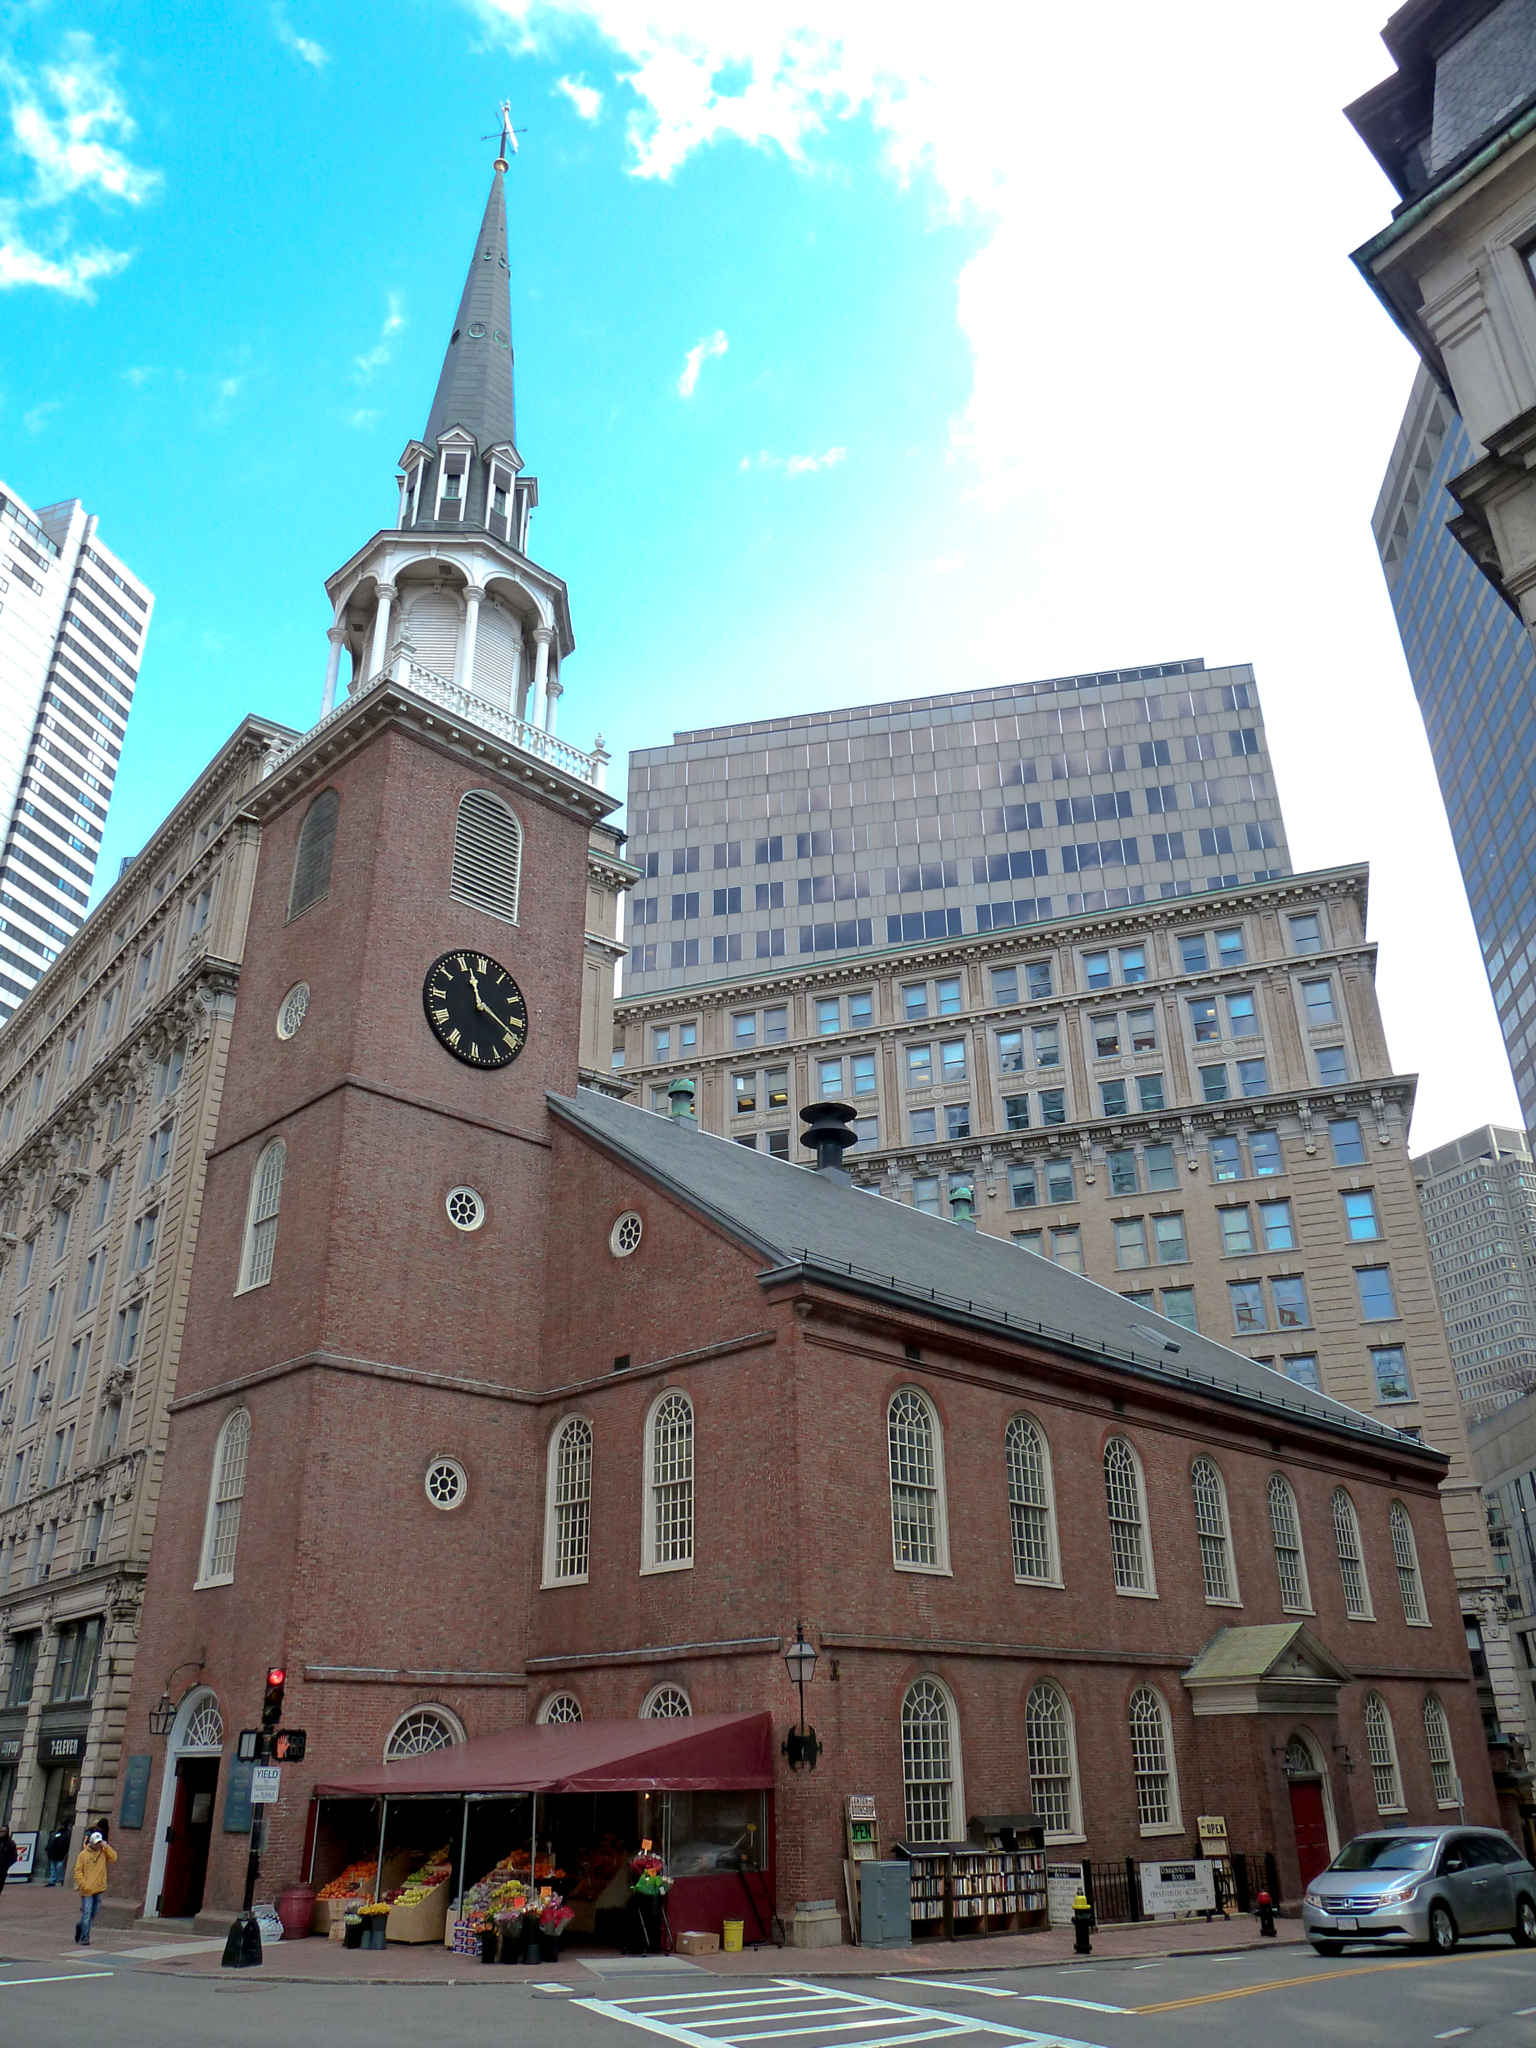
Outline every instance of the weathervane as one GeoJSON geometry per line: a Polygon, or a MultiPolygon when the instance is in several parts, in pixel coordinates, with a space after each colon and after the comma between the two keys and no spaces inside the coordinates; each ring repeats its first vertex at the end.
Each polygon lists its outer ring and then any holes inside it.
{"type": "Polygon", "coordinates": [[[517,135],[528,131],[513,128],[509,101],[504,99],[499,109],[501,120],[499,135],[486,135],[481,140],[499,139],[499,151],[494,167],[505,170],[509,167],[510,156],[518,153],[517,135]]]}

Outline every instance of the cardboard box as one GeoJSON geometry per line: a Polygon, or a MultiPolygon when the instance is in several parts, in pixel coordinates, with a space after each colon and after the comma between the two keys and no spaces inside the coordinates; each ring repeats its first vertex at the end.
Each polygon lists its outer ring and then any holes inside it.
{"type": "Polygon", "coordinates": [[[395,1905],[390,1908],[386,1925],[387,1939],[392,1942],[411,1943],[443,1943],[445,1934],[451,1887],[446,1879],[417,1904],[410,1906],[395,1905]]]}
{"type": "Polygon", "coordinates": [[[714,1953],[720,1950],[720,1936],[715,1932],[686,1931],[676,1934],[675,1945],[677,1953],[687,1955],[714,1953]]]}

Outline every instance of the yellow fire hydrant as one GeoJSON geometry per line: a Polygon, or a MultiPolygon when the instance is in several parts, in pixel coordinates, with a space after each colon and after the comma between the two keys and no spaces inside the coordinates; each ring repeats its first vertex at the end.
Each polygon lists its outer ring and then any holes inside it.
{"type": "Polygon", "coordinates": [[[1092,1910],[1085,1892],[1079,1891],[1073,1899],[1072,1920],[1074,1931],[1074,1953],[1078,1955],[1091,1955],[1090,1933],[1093,1917],[1092,1910]]]}

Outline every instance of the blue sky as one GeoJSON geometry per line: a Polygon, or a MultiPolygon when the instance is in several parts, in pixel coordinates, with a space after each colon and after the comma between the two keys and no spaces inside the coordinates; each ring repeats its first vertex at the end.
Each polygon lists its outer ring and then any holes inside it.
{"type": "Polygon", "coordinates": [[[1422,1073],[1417,1144],[1515,1113],[1502,1053],[1369,533],[1369,516],[1413,364],[1346,257],[1388,215],[1389,190],[1337,109],[1386,72],[1381,0],[1300,0],[1279,20],[1208,0],[1076,10],[955,0],[937,37],[931,8],[860,0],[381,0],[369,13],[320,0],[90,9],[0,4],[0,467],[33,502],[80,494],[159,599],[100,870],[109,877],[247,709],[305,726],[316,716],[326,656],[323,578],[392,515],[394,457],[424,421],[487,185],[498,101],[526,128],[509,182],[520,448],[542,485],[533,552],[570,582],[578,652],[566,668],[561,730],[582,745],[601,729],[616,757],[691,724],[1193,654],[1256,662],[1297,865],[1370,858],[1383,999],[1395,1064],[1422,1073]],[[1430,917],[1447,932],[1431,962],[1418,940],[1430,917]],[[1344,726],[1338,748],[1315,745],[1323,717],[1344,726]]]}

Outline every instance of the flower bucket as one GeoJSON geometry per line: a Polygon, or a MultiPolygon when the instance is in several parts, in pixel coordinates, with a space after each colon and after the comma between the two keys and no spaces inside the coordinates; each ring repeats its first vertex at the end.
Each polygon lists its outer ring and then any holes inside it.
{"type": "Polygon", "coordinates": [[[744,1922],[740,1920],[725,1919],[722,1926],[722,1948],[724,1952],[741,1952],[743,1948],[744,1922]]]}
{"type": "Polygon", "coordinates": [[[348,1920],[343,1923],[342,1943],[345,1949],[359,1949],[362,1945],[364,1929],[364,1923],[359,1919],[355,1921],[348,1920]]]}

